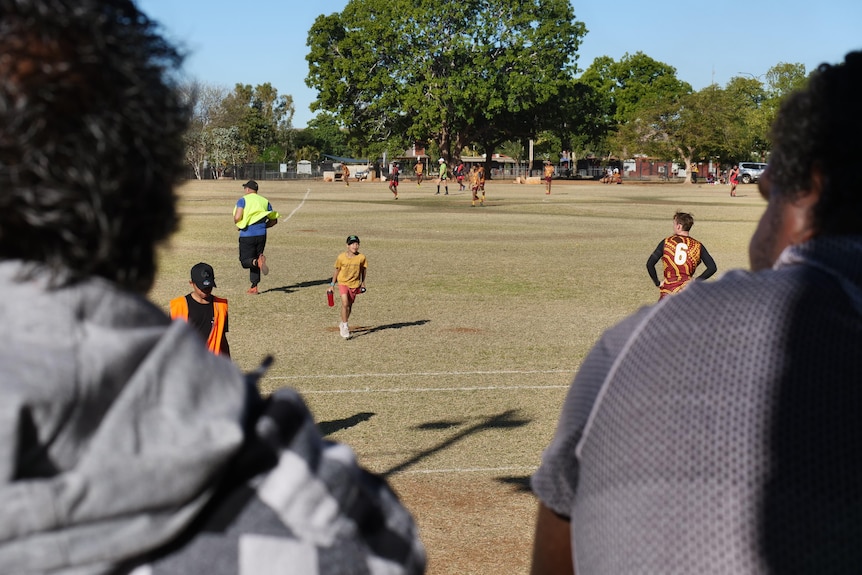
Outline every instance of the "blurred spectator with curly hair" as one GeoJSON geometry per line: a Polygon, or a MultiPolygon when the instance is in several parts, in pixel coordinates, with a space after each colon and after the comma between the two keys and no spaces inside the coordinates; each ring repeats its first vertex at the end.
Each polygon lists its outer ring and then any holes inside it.
{"type": "Polygon", "coordinates": [[[271,573],[421,573],[426,559],[412,519],[385,482],[359,468],[349,448],[324,442],[300,396],[288,389],[262,399],[254,385],[270,361],[245,376],[227,358],[210,354],[200,336],[184,321],[173,321],[144,297],[156,273],[156,246],[170,235],[177,223],[174,186],[181,172],[189,107],[175,83],[182,57],[131,0],[0,0],[0,326],[0,570],[4,573],[106,574],[271,573]]]}

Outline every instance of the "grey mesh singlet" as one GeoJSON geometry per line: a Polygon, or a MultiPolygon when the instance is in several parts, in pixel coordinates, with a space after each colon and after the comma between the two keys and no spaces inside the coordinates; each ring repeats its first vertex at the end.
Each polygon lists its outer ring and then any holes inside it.
{"type": "Polygon", "coordinates": [[[862,276],[862,241],[846,238],[817,241],[784,253],[779,269],[753,274],[734,271],[715,283],[701,283],[642,311],[607,332],[589,355],[574,382],[555,437],[533,479],[533,490],[550,509],[571,519],[576,574],[830,573],[862,573],[862,276]]]}

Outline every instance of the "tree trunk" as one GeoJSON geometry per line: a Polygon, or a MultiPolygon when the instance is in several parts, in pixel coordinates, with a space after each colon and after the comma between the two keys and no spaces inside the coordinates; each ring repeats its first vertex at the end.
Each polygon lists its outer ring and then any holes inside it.
{"type": "Polygon", "coordinates": [[[499,142],[482,142],[482,146],[485,159],[484,165],[485,175],[485,179],[489,180],[493,179],[492,172],[492,159],[493,151],[496,147],[499,142]]]}
{"type": "Polygon", "coordinates": [[[453,165],[457,165],[461,160],[461,153],[466,144],[464,132],[458,132],[454,139],[453,145],[452,156],[451,160],[453,165]]]}
{"type": "Polygon", "coordinates": [[[692,181],[692,173],[693,159],[690,157],[683,157],[686,168],[686,183],[697,183],[692,181]]]}
{"type": "Polygon", "coordinates": [[[451,136],[449,130],[448,124],[444,122],[437,137],[437,143],[441,155],[447,162],[447,164],[451,163],[450,152],[451,136]]]}

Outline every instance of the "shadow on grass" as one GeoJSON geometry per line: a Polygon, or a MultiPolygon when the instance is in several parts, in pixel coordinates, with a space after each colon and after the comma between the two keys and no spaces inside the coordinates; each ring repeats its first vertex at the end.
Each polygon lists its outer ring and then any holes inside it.
{"type": "Polygon", "coordinates": [[[400,329],[409,327],[425,325],[431,321],[427,319],[410,322],[401,322],[370,327],[359,327],[351,329],[351,338],[359,337],[371,334],[380,331],[392,329],[400,329]]]}
{"type": "Polygon", "coordinates": [[[260,293],[276,292],[291,293],[299,289],[324,285],[328,285],[331,281],[331,277],[320,280],[314,280],[301,282],[291,285],[271,288],[263,290],[260,293]]]}
{"type": "Polygon", "coordinates": [[[440,430],[449,429],[463,424],[465,422],[459,421],[448,421],[442,420],[435,422],[429,422],[415,426],[415,429],[422,430],[440,430]]]}
{"type": "Polygon", "coordinates": [[[530,484],[530,476],[509,476],[507,477],[500,477],[495,480],[500,483],[513,486],[515,491],[523,493],[531,493],[532,491],[530,484]]]}
{"type": "MultiPolygon", "coordinates": [[[[488,430],[514,428],[526,425],[531,421],[524,419],[517,419],[513,418],[519,410],[508,410],[496,415],[487,417],[479,422],[468,427],[433,447],[423,451],[403,462],[383,472],[382,476],[387,477],[402,472],[418,463],[427,457],[452,446],[461,440],[476,433],[488,430]]],[[[416,426],[415,429],[424,430],[446,429],[453,426],[454,422],[443,421],[439,422],[432,422],[416,426]]]]}
{"type": "Polygon", "coordinates": [[[376,414],[369,412],[360,412],[350,417],[336,420],[320,422],[317,425],[320,432],[324,437],[341,430],[348,429],[368,420],[376,414]]]}

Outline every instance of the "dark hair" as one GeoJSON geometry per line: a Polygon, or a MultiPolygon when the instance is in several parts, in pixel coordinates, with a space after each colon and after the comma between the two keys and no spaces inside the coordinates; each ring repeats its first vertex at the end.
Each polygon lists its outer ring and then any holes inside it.
{"type": "Polygon", "coordinates": [[[774,192],[790,200],[811,187],[815,169],[822,175],[822,193],[814,211],[814,227],[822,233],[837,234],[862,232],[862,173],[856,166],[862,153],[862,117],[858,112],[860,94],[862,94],[862,52],[850,52],[842,64],[834,65],[822,64],[812,74],[805,88],[789,96],[782,106],[771,130],[773,146],[768,165],[768,173],[774,192]]]}
{"type": "Polygon", "coordinates": [[[54,285],[99,275],[135,291],[147,290],[155,274],[155,247],[176,228],[174,187],[183,166],[183,136],[189,115],[173,80],[183,56],[158,33],[157,27],[128,0],[0,0],[0,229],[0,259],[16,259],[47,266],[54,285]]]}
{"type": "Polygon", "coordinates": [[[673,221],[682,226],[683,230],[687,232],[690,231],[694,224],[694,218],[692,214],[679,211],[674,214],[673,221]]]}

